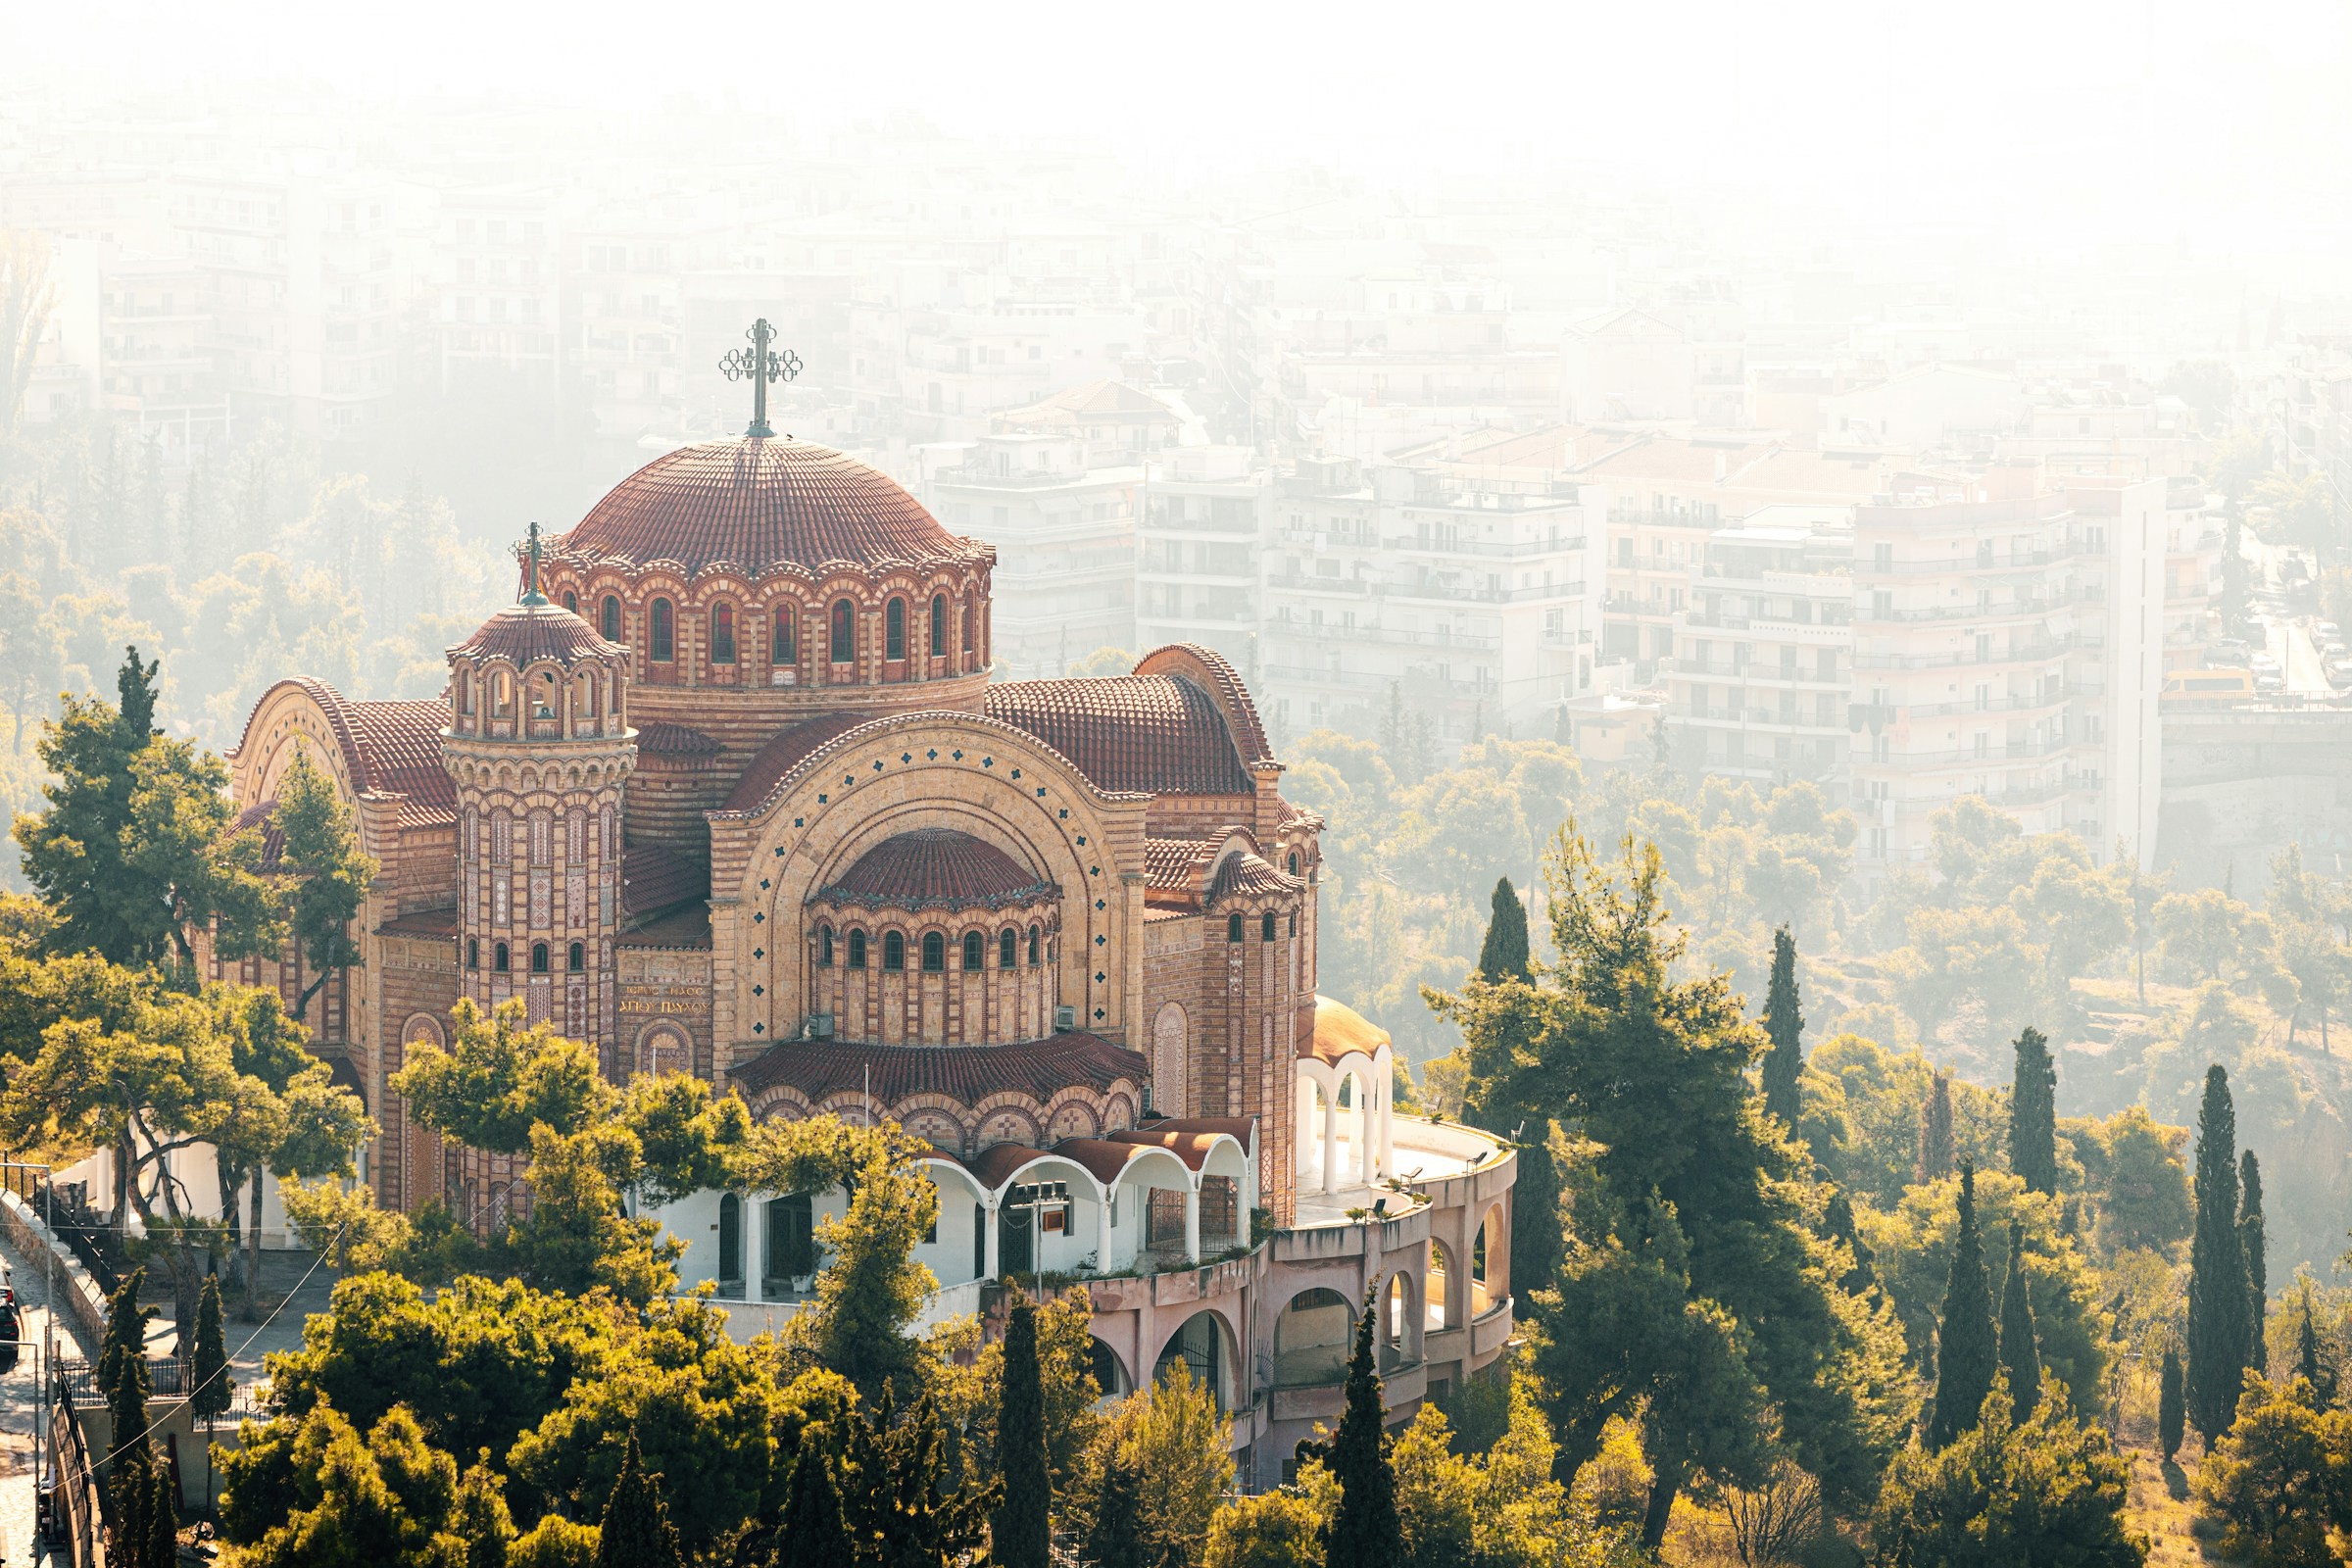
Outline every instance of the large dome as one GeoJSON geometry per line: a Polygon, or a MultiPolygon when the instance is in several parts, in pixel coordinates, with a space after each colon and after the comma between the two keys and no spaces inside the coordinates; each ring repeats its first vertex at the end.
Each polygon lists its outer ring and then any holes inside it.
{"type": "Polygon", "coordinates": [[[747,438],[686,447],[652,462],[616,486],[556,545],[557,555],[579,564],[674,562],[690,577],[710,566],[727,566],[752,579],[793,565],[812,573],[834,562],[863,566],[939,564],[985,554],[985,548],[950,534],[913,496],[890,477],[835,450],[804,441],[747,438]]]}

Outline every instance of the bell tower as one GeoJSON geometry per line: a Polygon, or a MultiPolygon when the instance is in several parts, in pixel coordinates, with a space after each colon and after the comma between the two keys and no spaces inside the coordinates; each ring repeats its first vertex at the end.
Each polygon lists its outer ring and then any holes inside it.
{"type": "Polygon", "coordinates": [[[636,733],[628,724],[629,651],[545,597],[539,586],[540,531],[531,525],[525,592],[449,651],[451,717],[443,745],[443,762],[457,783],[461,992],[486,1008],[519,997],[529,1019],[595,1045],[609,1074],[614,1073],[614,939],[619,905],[622,791],[636,759],[636,733]]]}

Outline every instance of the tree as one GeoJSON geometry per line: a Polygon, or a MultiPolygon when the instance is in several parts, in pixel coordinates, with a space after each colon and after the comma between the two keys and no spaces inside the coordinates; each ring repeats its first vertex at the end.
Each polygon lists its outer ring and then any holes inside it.
{"type": "Polygon", "coordinates": [[[677,1531],[671,1525],[660,1490],[660,1477],[645,1472],[635,1432],[628,1434],[620,1471],[607,1502],[600,1522],[599,1568],[684,1568],[677,1531]]]}
{"type": "Polygon", "coordinates": [[[1375,1361],[1378,1327],[1378,1299],[1368,1298],[1357,1325],[1354,1347],[1348,1366],[1340,1426],[1322,1454],[1339,1485],[1339,1500],[1326,1540],[1326,1560],[1331,1568],[1348,1568],[1379,1562],[1394,1549],[1398,1531],[1395,1477],[1391,1469],[1383,1416],[1382,1388],[1375,1361]]]}
{"type": "MultiPolygon", "coordinates": [[[[817,1240],[829,1261],[817,1280],[815,1299],[787,1328],[793,1344],[806,1348],[819,1364],[835,1369],[870,1397],[886,1384],[911,1388],[920,1362],[921,1345],[907,1333],[937,1283],[929,1268],[914,1257],[914,1249],[935,1223],[939,1196],[933,1184],[911,1163],[916,1145],[891,1125],[867,1141],[863,1159],[853,1180],[847,1213],[818,1227],[817,1240]]],[[[760,1190],[804,1192],[808,1187],[761,1182],[760,1190]]]]}
{"type": "Polygon", "coordinates": [[[1193,1381],[1188,1364],[1177,1358],[1155,1383],[1121,1401],[1104,1419],[1082,1469],[1077,1511],[1089,1522],[1085,1533],[1095,1561],[1104,1566],[1135,1561],[1149,1568],[1176,1568],[1195,1561],[1235,1472],[1230,1450],[1231,1421],[1219,1412],[1213,1391],[1193,1381]],[[1131,1485],[1136,1494],[1131,1505],[1122,1495],[1131,1485]],[[1141,1555],[1128,1554],[1140,1544],[1141,1555]]]}
{"type": "Polygon", "coordinates": [[[1916,1183],[1924,1184],[1952,1175],[1956,1154],[1953,1133],[1951,1084],[1950,1075],[1939,1069],[1933,1073],[1926,1098],[1922,1102],[1919,1114],[1918,1151],[1915,1174],[1916,1183]]]}
{"type": "Polygon", "coordinates": [[[334,974],[362,962],[363,953],[352,927],[378,869],[375,860],[361,850],[351,816],[330,780],[315,768],[299,749],[279,785],[274,820],[284,841],[279,860],[280,904],[291,938],[310,975],[293,1007],[294,1017],[306,1017],[309,1003],[334,974]]]}
{"type": "Polygon", "coordinates": [[[1529,933],[1525,906],[1506,875],[1495,883],[1491,900],[1491,914],[1475,974],[1490,982],[1532,979],[1529,933]]]}
{"type": "MultiPolygon", "coordinates": [[[[1205,1544],[1204,1568],[1320,1568],[1327,1560],[1322,1538],[1322,1518],[1305,1498],[1278,1490],[1256,1496],[1244,1496],[1221,1508],[1214,1518],[1205,1544]]],[[[1102,1564],[1136,1559],[1097,1558],[1102,1564]]]]}
{"type": "Polygon", "coordinates": [[[2044,1035],[2029,1026],[2016,1039],[2009,1137],[2010,1169],[2033,1191],[2053,1196],[2057,1191],[2058,1174],[2055,1136],[2055,1071],[2044,1035]]]}
{"type": "Polygon", "coordinates": [[[2264,1364],[2264,1327],[2267,1315],[2267,1250],[2260,1166],[2255,1152],[2249,1149],[2241,1156],[2237,1225],[2241,1257],[2249,1292],[2247,1342],[2250,1364],[2258,1371],[2268,1371],[2264,1364]]]}
{"type": "Polygon", "coordinates": [[[519,1154],[530,1150],[532,1127],[542,1124],[564,1137],[583,1131],[612,1111],[616,1096],[603,1078],[593,1049],[556,1034],[551,1024],[526,1025],[520,1000],[507,1002],[486,1014],[469,1000],[461,999],[451,1013],[452,1041],[446,1050],[426,1040],[410,1045],[407,1064],[389,1083],[417,1120],[464,1144],[497,1153],[519,1154]]]}
{"type": "Polygon", "coordinates": [[[417,1422],[405,1406],[395,1407],[363,1437],[333,1405],[321,1403],[300,1419],[248,1425],[241,1446],[222,1449],[221,1534],[241,1550],[240,1568],[441,1568],[502,1561],[514,1528],[487,1470],[477,1467],[462,1479],[451,1455],[428,1445],[417,1422]]]}
{"type": "Polygon", "coordinates": [[[207,1276],[200,1298],[195,1336],[189,1369],[191,1413],[205,1423],[208,1493],[211,1458],[211,1438],[214,1422],[230,1408],[234,1385],[229,1375],[230,1365],[225,1345],[221,1298],[217,1276],[207,1276]]]}
{"type": "Polygon", "coordinates": [[[1091,1510],[1081,1541],[1081,1560],[1105,1568],[1115,1564],[1156,1564],[1171,1556],[1180,1557],[1147,1518],[1144,1509],[1141,1459],[1135,1452],[1112,1445],[1100,1455],[1093,1473],[1088,1476],[1091,1510]]]}
{"type": "Polygon", "coordinates": [[[1974,1166],[1964,1161],[1960,1166],[1959,1222],[1937,1337],[1936,1389],[1928,1436],[1930,1447],[1940,1449],[1949,1446],[1975,1422],[1998,1372],[1999,1348],[1995,1339],[1992,1306],[1976,1214],[1974,1166]]]}
{"type": "Polygon", "coordinates": [[[2183,1371],[2177,1349],[2168,1344],[2161,1367],[2158,1420],[2159,1450],[2166,1464],[2173,1463],[2184,1437],[2185,1414],[2183,1371]]]}
{"type": "Polygon", "coordinates": [[[2329,1531],[2352,1529],[2352,1415],[2314,1409],[2308,1388],[2273,1382],[2258,1376],[2250,1378],[2233,1423],[2200,1467],[2195,1489],[2202,1514],[2221,1525],[2220,1552],[2255,1568],[2332,1568],[2339,1560],[2328,1542],[2329,1531]]]}
{"type": "Polygon", "coordinates": [[[2301,1308],[2297,1331],[2297,1377],[2311,1389],[2315,1404],[2324,1409],[2333,1406],[2336,1388],[2332,1369],[2321,1353],[2310,1286],[2306,1279],[2301,1296],[2301,1308]]]}
{"type": "Polygon", "coordinates": [[[2026,1237],[2023,1222],[2012,1218],[2009,1231],[2009,1257],[2001,1302],[1999,1353],[2001,1368],[2011,1394],[2014,1418],[2022,1427],[2039,1401],[2041,1374],[2025,1267],[2026,1237]]]}
{"type": "Polygon", "coordinates": [[[2146,1559],[2146,1542],[2128,1533],[2125,1518],[2131,1471],[2097,1425],[2077,1421],[2052,1390],[2027,1424],[2014,1424],[2005,1395],[1988,1397],[1979,1418],[1946,1446],[1908,1449],[1891,1467],[1873,1524],[1879,1560],[1918,1568],[2008,1568],[2020,1564],[2066,1564],[2073,1568],[2137,1568],[2146,1559]]]}
{"type": "Polygon", "coordinates": [[[1004,1500],[991,1523],[991,1557],[1005,1568],[1047,1568],[1051,1532],[1051,1494],[1037,1340],[1037,1311],[1024,1293],[1014,1292],[1004,1336],[1003,1371],[996,1435],[997,1463],[1004,1484],[1004,1500]]]}
{"type": "Polygon", "coordinates": [[[907,1419],[897,1421],[888,1385],[862,1414],[844,1417],[843,1472],[850,1479],[843,1499],[850,1537],[881,1568],[948,1568],[976,1559],[986,1540],[989,1520],[1003,1498],[1002,1478],[953,1491],[945,1427],[929,1395],[920,1399],[907,1419]]]}
{"type": "Polygon", "coordinates": [[[2196,1215],[2191,1245],[2187,1309],[2185,1394],[2189,1420],[2210,1446],[2230,1429],[2251,1348],[2250,1289],[2236,1218],[2239,1199],[2233,1109],[2226,1070],[2217,1064],[2208,1069],[2199,1116],[2193,1193],[2196,1215]]]}
{"type": "Polygon", "coordinates": [[[829,1432],[821,1424],[805,1428],[792,1471],[790,1498],[779,1535],[781,1543],[789,1544],[793,1568],[855,1568],[858,1556],[844,1517],[842,1497],[835,1474],[833,1446],[829,1432]]]}
{"type": "Polygon", "coordinates": [[[172,1470],[168,1464],[151,1460],[144,1467],[148,1497],[142,1512],[145,1536],[131,1559],[142,1568],[177,1568],[178,1557],[177,1546],[178,1521],[175,1492],[172,1470]]]}
{"type": "Polygon", "coordinates": [[[1795,971],[1795,942],[1785,924],[1774,931],[1774,952],[1763,1021],[1765,1032],[1771,1043],[1763,1063],[1761,1081],[1766,1109],[1793,1130],[1799,1109],[1799,1085],[1803,1065],[1802,1019],[1795,971]]]}

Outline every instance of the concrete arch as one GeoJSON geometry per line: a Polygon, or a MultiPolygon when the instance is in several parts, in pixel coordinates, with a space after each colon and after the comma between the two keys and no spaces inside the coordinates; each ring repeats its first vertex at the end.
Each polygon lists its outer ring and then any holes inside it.
{"type": "Polygon", "coordinates": [[[1274,1329],[1274,1378],[1277,1387],[1326,1387],[1343,1381],[1352,1343],[1356,1316],[1355,1307],[1342,1292],[1328,1287],[1310,1287],[1294,1293],[1277,1316],[1274,1329]]]}
{"type": "Polygon", "coordinates": [[[1196,1382],[1209,1382],[1221,1412],[1237,1408],[1243,1369],[1241,1361],[1244,1340],[1228,1306],[1222,1302],[1205,1302],[1177,1321],[1153,1354],[1152,1377],[1156,1383],[1170,1370],[1176,1357],[1181,1354],[1195,1372],[1196,1382]],[[1205,1338],[1200,1331],[1204,1318],[1214,1337],[1214,1361],[1204,1367],[1193,1346],[1205,1338]]]}

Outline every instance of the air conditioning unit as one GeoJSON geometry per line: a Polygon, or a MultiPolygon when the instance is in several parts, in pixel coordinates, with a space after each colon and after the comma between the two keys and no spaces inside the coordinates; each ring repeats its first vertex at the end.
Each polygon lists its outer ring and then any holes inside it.
{"type": "Polygon", "coordinates": [[[803,1037],[809,1039],[826,1040],[833,1038],[835,1031],[835,1018],[831,1012],[821,1012],[808,1015],[803,1037]]]}
{"type": "Polygon", "coordinates": [[[1057,1032],[1072,1031],[1076,1025],[1076,1008],[1072,1005],[1057,1005],[1054,1010],[1054,1027],[1057,1032]]]}

